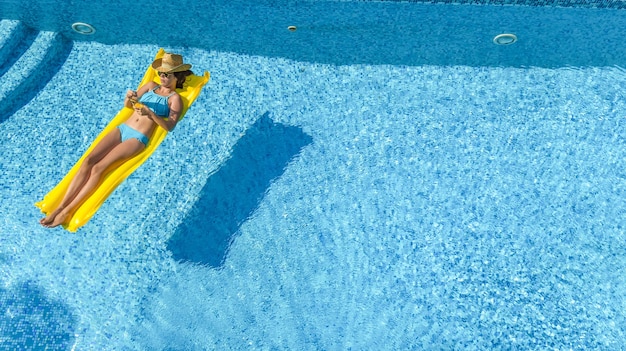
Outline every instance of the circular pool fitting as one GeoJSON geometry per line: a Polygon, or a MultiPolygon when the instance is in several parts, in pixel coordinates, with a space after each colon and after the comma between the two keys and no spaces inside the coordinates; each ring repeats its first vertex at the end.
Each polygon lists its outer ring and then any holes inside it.
{"type": "Polygon", "coordinates": [[[95,33],[95,28],[89,24],[80,22],[77,22],[72,24],[72,29],[77,33],[84,35],[90,35],[95,33]]]}
{"type": "Polygon", "coordinates": [[[292,32],[296,31],[297,29],[297,27],[292,25],[293,26],[288,26],[288,27],[287,29],[292,32]]]}
{"type": "Polygon", "coordinates": [[[498,45],[509,45],[515,43],[517,40],[517,36],[513,34],[507,33],[503,34],[501,34],[494,37],[493,42],[498,45]]]}

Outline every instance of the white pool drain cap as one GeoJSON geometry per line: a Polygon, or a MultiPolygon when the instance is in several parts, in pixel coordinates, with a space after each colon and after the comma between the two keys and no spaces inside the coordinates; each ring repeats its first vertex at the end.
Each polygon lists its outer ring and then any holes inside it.
{"type": "Polygon", "coordinates": [[[503,33],[505,34],[500,34],[494,37],[493,42],[498,45],[509,45],[515,43],[517,40],[517,36],[513,34],[509,33],[503,33]]]}
{"type": "Polygon", "coordinates": [[[89,35],[94,34],[96,30],[95,29],[92,25],[85,23],[81,22],[77,22],[72,24],[72,29],[77,33],[84,35],[89,35]]]}

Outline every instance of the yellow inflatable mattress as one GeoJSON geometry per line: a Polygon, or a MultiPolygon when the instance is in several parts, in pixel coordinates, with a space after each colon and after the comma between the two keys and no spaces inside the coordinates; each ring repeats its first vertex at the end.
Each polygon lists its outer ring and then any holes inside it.
{"type": "MultiPolygon", "coordinates": [[[[124,162],[104,176],[96,190],[90,195],[85,200],[62,226],[72,233],[87,223],[113,191],[149,157],[164,139],[167,134],[167,130],[157,126],[145,149],[134,157],[124,162]]],[[[133,114],[133,109],[124,107],[99,135],[83,155],[56,187],[55,187],[45,196],[43,200],[35,204],[46,215],[56,209],[61,202],[71,181],[85,158],[105,135],[128,119],[133,114]]],[[[192,75],[187,77],[184,88],[176,91],[181,95],[183,102],[183,108],[179,122],[184,116],[188,109],[198,96],[210,77],[209,72],[205,71],[202,76],[192,75]]],[[[153,67],[149,66],[139,86],[140,87],[152,81],[160,85],[160,79],[153,67]]],[[[164,55],[165,51],[161,48],[154,59],[160,58],[164,55]]]]}

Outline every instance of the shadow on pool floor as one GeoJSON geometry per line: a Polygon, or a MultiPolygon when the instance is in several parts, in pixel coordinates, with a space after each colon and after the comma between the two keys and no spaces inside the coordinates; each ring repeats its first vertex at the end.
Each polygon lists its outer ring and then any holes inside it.
{"type": "Polygon", "coordinates": [[[226,256],[229,245],[240,226],[256,209],[273,180],[281,176],[289,162],[307,145],[312,142],[312,138],[297,127],[276,123],[265,112],[246,132],[233,148],[231,156],[209,179],[201,191],[199,200],[196,202],[183,222],[168,241],[167,246],[176,260],[188,261],[217,268],[222,264],[226,256]]]}

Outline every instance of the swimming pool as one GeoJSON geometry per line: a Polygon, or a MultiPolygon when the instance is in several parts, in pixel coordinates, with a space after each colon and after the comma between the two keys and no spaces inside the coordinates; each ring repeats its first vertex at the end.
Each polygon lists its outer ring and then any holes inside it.
{"type": "Polygon", "coordinates": [[[464,5],[391,2],[239,1],[181,5],[114,1],[105,8],[81,3],[51,3],[42,0],[23,5],[3,1],[0,37],[1,156],[0,201],[0,344],[3,349],[95,350],[232,350],[568,349],[621,349],[625,335],[625,211],[626,175],[624,171],[625,47],[620,36],[626,17],[619,2],[584,3],[582,7],[464,5]],[[135,86],[160,45],[184,55],[196,72],[211,71],[211,80],[178,128],[168,136],[154,155],[116,190],[90,222],[76,233],[40,228],[34,203],[56,184],[120,107],[124,92],[135,86]],[[75,21],[91,22],[98,32],[82,38],[68,28],[75,21]],[[518,43],[496,47],[491,39],[501,33],[516,33],[518,43]],[[150,27],[136,17],[140,12],[158,20],[150,27]],[[180,29],[161,32],[154,28],[175,24],[180,29]]]}

